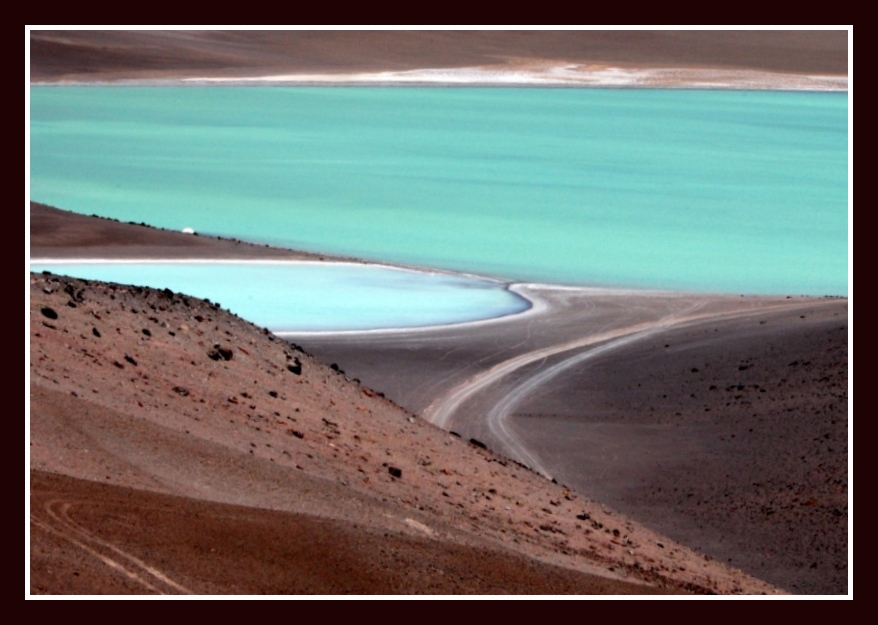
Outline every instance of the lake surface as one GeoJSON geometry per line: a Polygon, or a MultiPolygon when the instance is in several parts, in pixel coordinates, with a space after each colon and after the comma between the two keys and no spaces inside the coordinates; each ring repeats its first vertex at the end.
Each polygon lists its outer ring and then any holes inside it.
{"type": "Polygon", "coordinates": [[[510,280],[742,293],[846,295],[848,286],[847,94],[681,90],[493,88],[233,87],[67,87],[31,87],[31,199],[62,208],[179,230],[183,228],[307,250],[484,274],[510,280]]]}

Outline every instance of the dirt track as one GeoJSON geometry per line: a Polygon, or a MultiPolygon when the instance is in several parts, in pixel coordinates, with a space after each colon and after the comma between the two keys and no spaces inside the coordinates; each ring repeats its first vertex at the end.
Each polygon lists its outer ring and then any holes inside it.
{"type": "Polygon", "coordinates": [[[790,590],[802,593],[841,593],[847,589],[847,300],[810,298],[755,298],[622,293],[567,295],[540,320],[514,319],[486,326],[362,337],[292,337],[312,352],[387,393],[396,402],[467,437],[473,437],[592,498],[607,503],[655,529],[790,590]]]}

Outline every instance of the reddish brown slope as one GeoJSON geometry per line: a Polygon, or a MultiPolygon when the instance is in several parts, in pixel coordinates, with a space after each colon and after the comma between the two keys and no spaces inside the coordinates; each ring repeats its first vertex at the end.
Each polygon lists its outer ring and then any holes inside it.
{"type": "Polygon", "coordinates": [[[174,294],[46,276],[31,277],[31,349],[32,591],[37,592],[136,592],[150,589],[180,591],[148,570],[153,569],[181,588],[199,592],[364,592],[585,592],[635,590],[594,577],[620,575],[659,584],[662,588],[728,592],[772,592],[768,586],[703,558],[563,488],[433,427],[263,331],[204,302],[174,294]],[[328,576],[340,567],[325,561],[314,535],[324,532],[350,547],[338,553],[351,575],[328,576]],[[272,574],[292,562],[326,572],[321,581],[297,586],[272,574]],[[229,549],[227,559],[197,556],[206,543],[191,540],[199,535],[229,549]],[[496,576],[496,571],[520,568],[524,577],[496,576]],[[292,538],[278,551],[273,541],[284,534],[292,538]],[[238,561],[243,581],[226,570],[238,561]],[[240,523],[225,524],[229,514],[240,515],[240,523]],[[295,546],[304,540],[313,546],[309,552],[295,546]],[[232,513],[219,504],[245,506],[232,513]],[[298,533],[283,531],[284,524],[295,524],[298,533]],[[562,565],[567,571],[545,569],[548,564],[562,565]],[[491,564],[473,568],[476,558],[491,564]]]}

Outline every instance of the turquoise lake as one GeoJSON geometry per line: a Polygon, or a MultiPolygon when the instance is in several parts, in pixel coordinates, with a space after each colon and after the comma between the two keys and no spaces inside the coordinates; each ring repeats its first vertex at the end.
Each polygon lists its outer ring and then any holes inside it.
{"type": "Polygon", "coordinates": [[[31,87],[31,199],[77,212],[323,252],[495,276],[505,280],[740,293],[848,295],[848,95],[840,93],[758,92],[683,90],[493,88],[237,87],[45,87],[31,87]]]}

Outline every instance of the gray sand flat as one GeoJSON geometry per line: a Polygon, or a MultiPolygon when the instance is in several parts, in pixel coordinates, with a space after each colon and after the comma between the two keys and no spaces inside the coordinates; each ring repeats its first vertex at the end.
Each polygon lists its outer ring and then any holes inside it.
{"type": "Polygon", "coordinates": [[[290,338],[324,361],[334,363],[410,410],[510,457],[687,544],[785,588],[802,593],[845,593],[847,584],[847,300],[837,299],[582,292],[543,290],[551,312],[472,326],[424,331],[337,336],[295,336],[290,338]]]}

